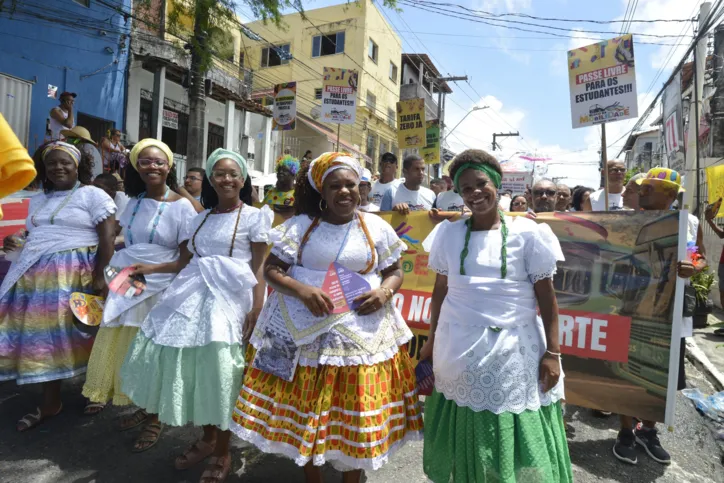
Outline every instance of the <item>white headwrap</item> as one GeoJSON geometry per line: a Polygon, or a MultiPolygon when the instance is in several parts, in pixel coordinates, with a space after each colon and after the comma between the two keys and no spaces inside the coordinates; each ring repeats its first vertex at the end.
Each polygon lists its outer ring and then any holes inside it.
{"type": "Polygon", "coordinates": [[[311,162],[307,175],[308,179],[311,185],[316,191],[321,193],[324,181],[329,174],[338,169],[348,169],[354,172],[358,180],[362,177],[362,168],[356,160],[345,153],[329,152],[321,155],[311,162]]]}
{"type": "Polygon", "coordinates": [[[43,161],[49,153],[55,150],[60,150],[71,156],[77,166],[79,165],[81,158],[81,154],[80,150],[76,147],[68,143],[61,141],[54,141],[47,144],[43,151],[41,156],[43,161]]]}

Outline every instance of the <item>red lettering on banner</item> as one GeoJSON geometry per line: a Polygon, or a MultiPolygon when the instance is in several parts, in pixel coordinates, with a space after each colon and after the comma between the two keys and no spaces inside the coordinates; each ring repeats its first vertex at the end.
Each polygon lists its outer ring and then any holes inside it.
{"type": "Polygon", "coordinates": [[[616,315],[559,309],[559,340],[562,353],[575,356],[617,362],[628,362],[629,347],[631,324],[631,318],[616,315]]]}
{"type": "Polygon", "coordinates": [[[423,291],[418,291],[401,289],[394,295],[393,302],[400,312],[410,328],[425,330],[429,329],[431,305],[431,293],[423,291]]]}
{"type": "Polygon", "coordinates": [[[429,258],[427,254],[422,254],[415,257],[414,268],[414,274],[420,276],[427,276],[428,272],[427,265],[428,267],[428,258],[429,258]]]}
{"type": "Polygon", "coordinates": [[[578,74],[576,77],[576,84],[582,84],[611,77],[627,74],[628,72],[628,66],[625,64],[619,64],[615,66],[596,70],[589,72],[578,74]]]}

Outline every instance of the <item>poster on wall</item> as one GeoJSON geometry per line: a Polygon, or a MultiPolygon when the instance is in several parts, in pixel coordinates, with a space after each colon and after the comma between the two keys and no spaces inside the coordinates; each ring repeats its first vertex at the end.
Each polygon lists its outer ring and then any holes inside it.
{"type": "Polygon", "coordinates": [[[423,158],[426,164],[440,164],[440,131],[439,120],[435,120],[427,121],[426,126],[426,146],[422,148],[420,154],[423,158]]]}
{"type": "Polygon", "coordinates": [[[275,85],[273,93],[274,101],[272,128],[273,131],[282,131],[295,130],[296,126],[296,82],[289,82],[275,85]]]}
{"type": "Polygon", "coordinates": [[[179,117],[177,112],[171,111],[172,110],[163,109],[163,116],[162,123],[163,127],[176,130],[178,129],[178,121],[179,117]]]}
{"type": "Polygon", "coordinates": [[[321,121],[325,122],[343,124],[354,124],[356,117],[358,74],[356,70],[337,68],[324,67],[323,80],[321,114],[321,121]]]}
{"type": "Polygon", "coordinates": [[[414,99],[404,100],[397,102],[397,113],[398,141],[400,149],[424,148],[427,143],[427,131],[425,117],[425,102],[424,98],[416,98],[414,99]]]}
{"type": "Polygon", "coordinates": [[[53,85],[48,84],[48,88],[47,97],[50,98],[56,99],[57,95],[58,87],[53,85]]]}
{"type": "Polygon", "coordinates": [[[638,117],[633,38],[631,34],[625,35],[568,51],[568,62],[572,127],[577,128],[623,120],[638,117]]]}

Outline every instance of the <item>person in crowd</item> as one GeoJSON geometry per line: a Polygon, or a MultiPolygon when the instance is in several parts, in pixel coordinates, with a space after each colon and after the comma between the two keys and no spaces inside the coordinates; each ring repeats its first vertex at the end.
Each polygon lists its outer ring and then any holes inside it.
{"type": "Polygon", "coordinates": [[[571,202],[571,189],[566,185],[560,182],[557,186],[557,200],[555,210],[561,212],[565,212],[570,210],[571,202]]]}
{"type": "Polygon", "coordinates": [[[513,194],[511,190],[500,190],[500,197],[498,202],[500,207],[504,211],[510,211],[510,205],[512,201],[512,194],[513,194]]]}
{"type": "Polygon", "coordinates": [[[302,162],[311,162],[313,159],[311,150],[307,150],[304,155],[302,159],[302,162]]]}
{"type": "Polygon", "coordinates": [[[430,181],[430,188],[434,193],[436,197],[441,193],[447,191],[447,185],[445,181],[439,178],[435,178],[430,181]]]}
{"type": "Polygon", "coordinates": [[[276,165],[276,173],[277,177],[276,186],[268,191],[264,198],[263,203],[268,205],[277,213],[281,215],[284,219],[288,219],[294,215],[295,192],[294,187],[294,180],[299,170],[300,164],[298,160],[290,155],[284,155],[277,160],[276,165]]]}
{"type": "Polygon", "coordinates": [[[421,185],[425,177],[426,166],[422,157],[415,154],[407,156],[403,161],[403,170],[404,182],[395,187],[389,189],[384,195],[380,207],[381,211],[388,211],[392,210],[403,214],[407,214],[412,211],[424,211],[431,210],[435,201],[435,195],[433,191],[421,185]]]}
{"type": "Polygon", "coordinates": [[[645,178],[646,174],[644,173],[639,173],[632,176],[626,184],[625,189],[622,196],[624,209],[637,211],[640,209],[639,204],[639,189],[638,180],[645,178]]]}
{"type": "Polygon", "coordinates": [[[369,194],[371,190],[371,174],[369,170],[364,167],[360,180],[359,187],[360,199],[359,210],[367,212],[379,212],[380,208],[369,201],[369,194]]]}
{"type": "MultiPolygon", "coordinates": [[[[643,420],[639,428],[633,430],[633,417],[620,415],[620,430],[613,448],[614,456],[623,462],[634,464],[638,463],[636,444],[640,444],[654,461],[667,465],[671,463],[671,456],[661,445],[654,421],[643,420]]],[[[681,177],[678,172],[667,168],[656,167],[651,169],[645,176],[636,181],[639,186],[639,206],[641,210],[668,211],[681,189],[681,177]]],[[[684,338],[693,336],[693,317],[683,317],[679,355],[679,369],[677,390],[686,389],[686,380],[684,360],[685,354],[684,338]]],[[[687,226],[687,243],[695,243],[704,262],[706,262],[706,256],[703,239],[703,233],[697,217],[689,214],[687,226]]],[[[686,284],[694,274],[705,268],[705,263],[697,268],[689,259],[677,262],[677,276],[686,279],[686,284]]]]}
{"type": "Polygon", "coordinates": [[[391,298],[401,285],[403,276],[399,260],[406,247],[389,224],[375,215],[358,211],[361,168],[356,160],[343,153],[325,153],[300,170],[296,184],[296,215],[272,231],[273,246],[265,264],[265,278],[274,291],[267,301],[250,340],[251,346],[247,352],[247,368],[233,417],[232,432],[266,452],[285,455],[304,468],[307,483],[322,482],[321,466],[328,463],[344,472],[345,483],[359,483],[363,470],[375,470],[388,461],[406,441],[422,439],[422,422],[413,365],[406,349],[401,347],[413,336],[391,298]],[[322,289],[328,270],[335,262],[360,276],[370,289],[355,299],[350,310],[332,315],[334,305],[329,294],[322,289]]]}
{"type": "MultiPolygon", "coordinates": [[[[623,203],[624,183],[626,172],[624,161],[614,160],[609,160],[607,163],[608,189],[609,187],[608,199],[609,207],[608,211],[615,211],[623,209],[623,203]]],[[[590,199],[592,211],[606,211],[604,189],[601,188],[590,194],[590,199]]]]}
{"type": "Polygon", "coordinates": [[[466,209],[462,198],[454,189],[441,192],[437,197],[433,206],[436,209],[445,212],[462,212],[466,209]]]}
{"type": "Polygon", "coordinates": [[[590,195],[594,192],[593,188],[582,186],[577,186],[573,191],[572,198],[571,196],[572,203],[571,205],[573,210],[577,212],[588,212],[592,211],[590,199],[590,195]]]}
{"type": "Polygon", "coordinates": [[[387,152],[382,155],[380,159],[380,177],[373,185],[370,195],[370,202],[378,206],[381,206],[383,196],[391,188],[395,188],[405,180],[400,179],[396,179],[398,166],[398,159],[393,153],[387,152]]]}
{"type": "Polygon", "coordinates": [[[452,179],[447,175],[443,175],[442,178],[445,181],[446,185],[446,191],[451,191],[453,190],[452,179]]]}
{"type": "Polygon", "coordinates": [[[83,153],[84,153],[91,157],[93,161],[93,170],[92,172],[93,178],[103,173],[103,160],[97,146],[97,144],[92,138],[89,131],[85,128],[81,126],[76,126],[71,129],[64,129],[60,131],[60,135],[66,142],[75,146],[83,153]]]}
{"type": "Polygon", "coordinates": [[[125,188],[123,179],[119,173],[112,173],[113,177],[117,180],[116,196],[114,200],[118,209],[117,213],[120,214],[124,211],[130,199],[125,193],[125,188]]]}
{"type": "Polygon", "coordinates": [[[85,373],[94,338],[75,327],[69,301],[72,292],[100,294],[106,289],[103,270],[112,257],[116,206],[112,199],[100,189],[91,186],[92,159],[72,145],[61,141],[52,141],[41,146],[34,154],[37,177],[43,180],[44,192],[31,197],[26,224],[26,236],[10,235],[3,240],[4,248],[8,253],[18,252],[0,287],[0,382],[14,380],[18,385],[42,383],[43,398],[38,408],[18,421],[16,429],[21,432],[33,428],[48,418],[58,415],[63,407],[61,399],[61,381],[85,373]]]}
{"type": "Polygon", "coordinates": [[[127,151],[125,147],[121,144],[121,131],[117,129],[111,130],[111,135],[110,139],[105,137],[102,139],[100,147],[103,159],[104,172],[117,172],[123,175],[126,167],[127,159],[126,155],[127,151]]]}
{"type": "Polygon", "coordinates": [[[421,360],[431,360],[435,378],[433,393],[426,399],[423,468],[428,478],[435,483],[499,481],[573,482],[561,405],[564,393],[559,344],[558,308],[553,283],[557,262],[564,259],[559,242],[548,226],[520,216],[505,216],[498,206],[497,191],[501,185],[502,171],[495,157],[481,150],[467,150],[457,155],[449,169],[456,189],[473,215],[454,222],[443,221],[422,244],[429,253],[428,267],[437,273],[432,296],[430,337],[421,350],[421,360]]]}
{"type": "Polygon", "coordinates": [[[78,94],[70,92],[62,92],[59,97],[60,104],[52,108],[49,113],[50,119],[49,121],[51,140],[64,140],[65,138],[61,133],[62,130],[75,128],[75,119],[73,111],[75,100],[78,94]]]}
{"type": "Polygon", "coordinates": [[[510,210],[512,212],[522,212],[524,213],[528,211],[528,207],[527,202],[525,195],[519,194],[513,197],[511,201],[511,205],[510,210]]]}
{"type": "Polygon", "coordinates": [[[553,212],[556,210],[557,202],[557,195],[558,191],[555,183],[549,179],[543,178],[535,182],[532,188],[532,208],[535,213],[553,212]]]}
{"type": "MultiPolygon", "coordinates": [[[[125,248],[115,253],[109,265],[121,269],[141,263],[156,264],[172,262],[178,258],[180,239],[187,221],[196,216],[196,211],[188,200],[176,193],[176,175],[173,166],[173,153],[165,143],[155,139],[147,138],[136,144],[129,154],[131,168],[126,171],[125,186],[126,193],[133,198],[119,218],[125,242],[125,248]]],[[[109,293],[105,303],[102,320],[90,358],[83,394],[96,404],[95,412],[101,411],[108,400],[119,406],[132,404],[127,396],[121,392],[120,369],[131,344],[147,314],[160,298],[173,279],[174,274],[152,274],[145,277],[145,290],[139,295],[129,298],[113,291],[109,293]]],[[[139,426],[148,420],[134,446],[134,452],[144,451],[156,443],[162,428],[157,419],[140,410],[121,420],[120,429],[125,430],[139,426]]]]}
{"type": "Polygon", "coordinates": [[[194,200],[201,202],[202,185],[204,179],[205,171],[203,168],[193,167],[188,169],[185,177],[184,178],[184,187],[194,200]]]}
{"type": "MultiPolygon", "coordinates": [[[[122,213],[125,208],[127,200],[123,206],[119,206],[118,202],[116,201],[118,197],[118,184],[116,179],[111,173],[103,173],[93,178],[93,185],[98,188],[101,189],[113,199],[117,209],[116,213],[122,213]]],[[[115,220],[115,230],[114,235],[120,234],[121,229],[119,220],[115,220]]]]}
{"type": "Polygon", "coordinates": [[[206,174],[217,197],[206,201],[209,208],[189,221],[181,236],[180,256],[177,260],[162,264],[141,264],[133,266],[136,274],[179,273],[146,318],[134,340],[121,371],[122,389],[134,403],[149,413],[157,414],[161,423],[181,427],[189,423],[203,427],[203,436],[175,460],[175,467],[180,470],[188,469],[213,455],[202,477],[224,482],[230,470],[229,427],[235,402],[239,394],[244,366],[243,339],[249,337],[263,306],[265,287],[263,264],[274,214],[266,204],[261,211],[240,201],[239,194],[248,172],[246,160],[237,153],[220,148],[212,153],[206,162],[206,174]]]}

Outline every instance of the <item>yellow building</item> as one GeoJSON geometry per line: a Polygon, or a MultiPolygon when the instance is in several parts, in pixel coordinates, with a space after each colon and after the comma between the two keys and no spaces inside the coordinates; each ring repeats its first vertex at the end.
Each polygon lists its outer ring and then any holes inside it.
{"type": "Polygon", "coordinates": [[[334,148],[338,125],[319,122],[320,114],[323,67],[355,69],[359,74],[356,121],[351,125],[340,125],[340,148],[352,151],[374,172],[381,154],[388,151],[399,154],[396,138],[396,104],[399,99],[400,85],[401,40],[375,5],[369,0],[362,0],[358,3],[350,3],[306,11],[306,20],[299,14],[284,15],[282,28],[259,21],[246,24],[251,31],[259,35],[264,41],[254,41],[245,36],[241,38],[242,66],[253,71],[253,84],[252,97],[271,107],[271,96],[274,83],[297,81],[297,106],[298,120],[296,130],[284,133],[284,149],[300,157],[309,149],[314,156],[334,148]],[[293,59],[286,60],[279,50],[288,52],[293,59]]]}

